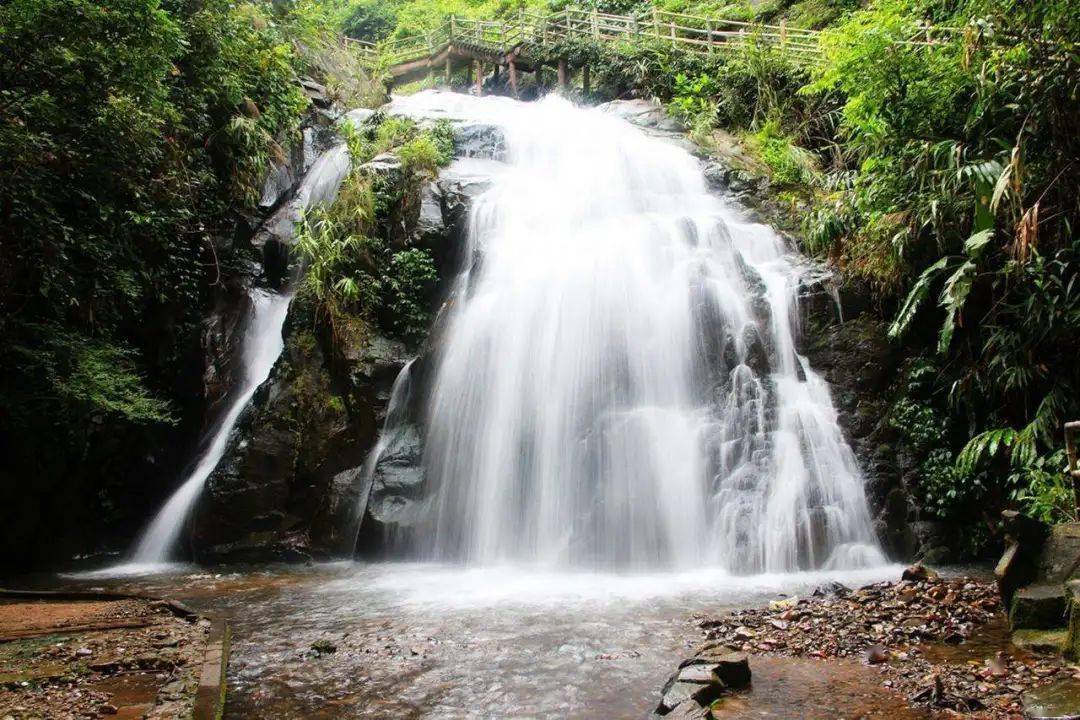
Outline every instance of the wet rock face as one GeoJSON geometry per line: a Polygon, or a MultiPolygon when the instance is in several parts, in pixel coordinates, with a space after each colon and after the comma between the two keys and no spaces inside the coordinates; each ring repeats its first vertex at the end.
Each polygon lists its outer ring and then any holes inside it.
{"type": "MultiPolygon", "coordinates": [[[[383,544],[386,534],[409,525],[422,499],[421,429],[413,423],[394,435],[371,475],[363,466],[384,422],[393,383],[415,350],[372,329],[355,342],[336,342],[308,302],[300,296],[292,304],[284,330],[286,347],[274,370],[236,426],[230,449],[210,480],[192,519],[191,546],[197,560],[215,562],[286,560],[351,554],[362,517],[371,545],[383,544]]],[[[469,204],[489,186],[492,161],[468,160],[477,166],[447,168],[437,179],[418,187],[407,187],[399,159],[389,155],[376,157],[359,171],[371,174],[391,198],[381,231],[398,247],[423,247],[433,254],[440,277],[449,278],[456,272],[469,204]]],[[[248,284],[241,284],[233,302],[212,318],[207,330],[208,368],[205,382],[221,396],[232,386],[236,351],[243,335],[244,299],[248,284]]]]}
{"type": "Polygon", "coordinates": [[[333,556],[350,553],[364,489],[361,481],[364,456],[375,439],[393,379],[408,357],[403,344],[378,337],[343,358],[310,332],[311,312],[297,299],[287,331],[286,348],[269,381],[259,391],[231,439],[232,447],[212,477],[196,511],[192,534],[193,549],[198,560],[222,562],[333,556]]]}
{"type": "MultiPolygon", "coordinates": [[[[918,513],[903,482],[901,457],[897,451],[898,438],[887,422],[890,386],[899,371],[898,359],[888,343],[884,322],[865,314],[840,322],[831,298],[822,294],[807,299],[803,304],[807,312],[802,348],[812,365],[829,383],[841,426],[863,470],[868,500],[874,513],[878,536],[887,554],[894,558],[913,558],[933,539],[928,536],[918,537],[910,522],[918,513]]],[[[939,563],[941,558],[926,558],[939,563]]]]}
{"type": "Polygon", "coordinates": [[[676,672],[669,678],[662,691],[661,700],[655,711],[655,715],[669,718],[710,718],[708,706],[723,696],[747,689],[751,683],[751,669],[746,655],[723,647],[704,648],[701,653],[683,661],[676,672]]]}
{"type": "Polygon", "coordinates": [[[504,161],[506,157],[506,143],[503,131],[499,126],[470,122],[455,125],[454,136],[456,151],[460,157],[504,161]]]}
{"type": "Polygon", "coordinates": [[[424,471],[422,465],[423,443],[419,428],[413,423],[393,432],[382,455],[374,469],[365,522],[375,522],[385,527],[411,525],[415,519],[416,502],[421,500],[424,480],[424,471]]]}
{"type": "Polygon", "coordinates": [[[642,99],[617,100],[599,105],[598,109],[644,129],[673,133],[683,132],[686,128],[682,123],[675,119],[670,117],[659,102],[642,99]]]}

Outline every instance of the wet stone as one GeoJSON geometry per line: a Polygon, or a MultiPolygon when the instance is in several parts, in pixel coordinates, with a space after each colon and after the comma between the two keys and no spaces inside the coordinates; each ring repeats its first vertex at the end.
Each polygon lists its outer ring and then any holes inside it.
{"type": "Polygon", "coordinates": [[[684,682],[674,675],[665,686],[662,699],[657,709],[657,714],[666,715],[679,706],[690,701],[706,706],[723,695],[725,691],[723,684],[715,683],[684,682]]]}
{"type": "Polygon", "coordinates": [[[678,676],[679,681],[685,682],[700,683],[704,684],[718,682],[719,678],[716,672],[718,665],[698,664],[696,665],[690,665],[682,669],[678,676]]]}
{"type": "Polygon", "coordinates": [[[902,580],[914,582],[925,582],[929,580],[934,580],[938,578],[938,573],[928,568],[924,565],[920,563],[916,563],[906,568],[902,574],[902,580]]]}
{"type": "Polygon", "coordinates": [[[1030,720],[1080,720],[1080,680],[1073,678],[1065,678],[1040,687],[1029,690],[1023,694],[1023,705],[1024,717],[1030,720]]]}
{"type": "Polygon", "coordinates": [[[664,717],[670,720],[707,720],[710,716],[708,708],[701,705],[695,701],[691,700],[682,703],[669,712],[664,717]]]}
{"type": "Polygon", "coordinates": [[[751,672],[747,655],[740,652],[733,652],[721,656],[716,664],[712,668],[713,673],[718,677],[723,684],[732,689],[741,689],[749,686],[751,682],[751,672]]]}

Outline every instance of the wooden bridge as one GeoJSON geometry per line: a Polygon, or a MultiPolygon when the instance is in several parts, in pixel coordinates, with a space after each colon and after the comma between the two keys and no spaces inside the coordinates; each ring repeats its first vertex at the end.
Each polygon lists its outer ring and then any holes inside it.
{"type": "MultiPolygon", "coordinates": [[[[407,82],[441,70],[448,80],[455,66],[464,64],[479,87],[484,66],[506,67],[510,84],[516,91],[518,72],[541,71],[546,65],[557,68],[560,86],[566,86],[569,70],[565,59],[558,57],[553,46],[563,40],[584,39],[613,44],[650,42],[667,44],[684,51],[706,55],[738,49],[750,42],[777,48],[799,63],[810,63],[820,57],[819,32],[780,25],[756,24],[733,20],[721,20],[654,9],[646,15],[619,15],[569,8],[559,13],[544,15],[522,11],[509,20],[490,21],[465,19],[452,16],[440,27],[431,33],[374,44],[349,39],[349,43],[369,67],[388,76],[392,82],[407,82]]],[[[582,79],[587,89],[589,69],[585,66],[582,79]]]]}

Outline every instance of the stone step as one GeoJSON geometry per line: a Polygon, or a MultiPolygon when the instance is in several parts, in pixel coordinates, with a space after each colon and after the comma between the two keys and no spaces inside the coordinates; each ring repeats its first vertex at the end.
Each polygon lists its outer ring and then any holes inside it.
{"type": "Polygon", "coordinates": [[[1026,586],[1016,591],[1009,614],[1010,626],[1013,630],[1024,629],[1037,629],[1050,630],[1064,627],[1067,623],[1067,612],[1066,591],[1063,584],[1039,584],[1026,586]]]}

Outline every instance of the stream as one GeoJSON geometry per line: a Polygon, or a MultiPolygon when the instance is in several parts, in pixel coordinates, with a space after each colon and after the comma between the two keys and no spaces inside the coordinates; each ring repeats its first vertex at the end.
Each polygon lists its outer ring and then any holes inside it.
{"type": "MultiPolygon", "coordinates": [[[[509,567],[477,568],[415,563],[367,564],[344,562],[303,567],[271,566],[219,573],[176,565],[167,573],[106,580],[82,575],[76,585],[156,593],[181,600],[203,613],[228,615],[232,629],[227,718],[575,718],[579,717],[644,718],[654,709],[667,676],[701,639],[697,613],[766,603],[782,594],[806,593],[829,579],[853,586],[899,576],[898,565],[857,571],[737,577],[718,570],[630,575],[539,571],[509,567]]],[[[783,705],[799,718],[798,700],[787,699],[783,705]]]]}

